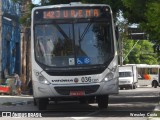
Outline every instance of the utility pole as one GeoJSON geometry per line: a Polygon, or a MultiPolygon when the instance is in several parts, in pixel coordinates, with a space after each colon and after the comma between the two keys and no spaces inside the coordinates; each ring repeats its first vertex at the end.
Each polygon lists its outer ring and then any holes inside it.
{"type": "Polygon", "coordinates": [[[123,64],[123,37],[121,33],[120,37],[120,41],[119,45],[120,49],[120,66],[124,65],[123,64]]]}
{"type": "MultiPolygon", "coordinates": [[[[30,79],[30,59],[29,61],[30,57],[30,27],[27,27],[27,26],[23,24],[21,30],[21,55],[22,56],[21,59],[21,76],[24,84],[23,85],[23,90],[25,90],[27,86],[27,84],[30,79]]],[[[28,6],[33,2],[30,0],[26,0],[22,2],[21,11],[21,17],[25,16],[30,12],[28,6]]]]}

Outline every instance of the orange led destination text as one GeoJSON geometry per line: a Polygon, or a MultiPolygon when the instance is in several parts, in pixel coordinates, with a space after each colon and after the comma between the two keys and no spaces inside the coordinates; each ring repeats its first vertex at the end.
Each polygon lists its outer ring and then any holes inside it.
{"type": "Polygon", "coordinates": [[[80,10],[56,10],[44,11],[43,14],[43,18],[46,19],[51,19],[66,18],[81,18],[92,17],[96,17],[100,16],[99,9],[84,9],[86,10],[82,9],[78,9],[80,10]]]}

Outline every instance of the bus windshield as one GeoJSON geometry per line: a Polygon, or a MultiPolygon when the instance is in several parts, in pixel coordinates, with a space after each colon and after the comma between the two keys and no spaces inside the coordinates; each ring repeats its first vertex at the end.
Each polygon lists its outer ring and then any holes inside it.
{"type": "Polygon", "coordinates": [[[82,22],[74,23],[66,24],[68,23],[52,24],[39,24],[35,25],[35,52],[36,52],[35,56],[37,61],[48,66],[54,66],[59,67],[64,66],[85,65],[92,65],[103,64],[109,60],[113,54],[112,31],[111,25],[109,22],[103,21],[98,21],[96,22],[82,22]]]}

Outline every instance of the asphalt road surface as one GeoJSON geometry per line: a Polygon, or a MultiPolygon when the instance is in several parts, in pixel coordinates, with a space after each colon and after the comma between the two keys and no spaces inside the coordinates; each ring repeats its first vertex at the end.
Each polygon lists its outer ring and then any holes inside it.
{"type": "MultiPolygon", "coordinates": [[[[17,98],[0,96],[0,100],[5,100],[6,101],[10,100],[15,101],[12,103],[16,103],[17,100],[17,104],[18,105],[12,104],[14,105],[6,105],[1,103],[0,107],[0,111],[16,111],[20,112],[25,113],[25,111],[33,113],[37,113],[37,115],[40,115],[41,119],[45,119],[66,120],[99,120],[103,119],[112,120],[116,119],[125,120],[145,120],[152,119],[152,117],[157,118],[156,115],[160,115],[160,110],[159,112],[155,111],[155,107],[160,104],[160,87],[156,88],[146,87],[142,88],[138,88],[133,90],[120,90],[118,95],[111,95],[109,99],[109,104],[108,109],[99,110],[97,104],[88,104],[90,105],[84,104],[80,104],[79,102],[73,101],[63,102],[65,101],[58,102],[58,104],[56,104],[52,102],[48,105],[47,110],[48,111],[38,111],[37,107],[33,105],[33,101],[32,96],[28,97],[27,96],[15,97],[17,98]],[[23,104],[20,103],[22,102],[23,104]]],[[[4,119],[8,119],[5,117],[1,118],[4,119]]],[[[22,119],[27,119],[28,120],[28,118],[24,118],[22,119]]],[[[30,120],[32,117],[31,115],[30,120]]]]}

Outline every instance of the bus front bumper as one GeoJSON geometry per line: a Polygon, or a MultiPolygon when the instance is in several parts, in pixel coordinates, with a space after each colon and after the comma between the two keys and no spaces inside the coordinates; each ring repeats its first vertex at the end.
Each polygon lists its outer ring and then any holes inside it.
{"type": "Polygon", "coordinates": [[[114,94],[118,94],[118,87],[119,89],[118,83],[118,79],[114,79],[106,82],[95,83],[85,84],[81,84],[57,85],[49,84],[51,85],[40,84],[42,83],[36,82],[34,83],[33,92],[35,98],[41,98],[62,97],[73,97],[90,96],[105,95],[114,94]],[[71,92],[83,93],[85,94],[77,94],[77,96],[71,95],[71,92]]]}

